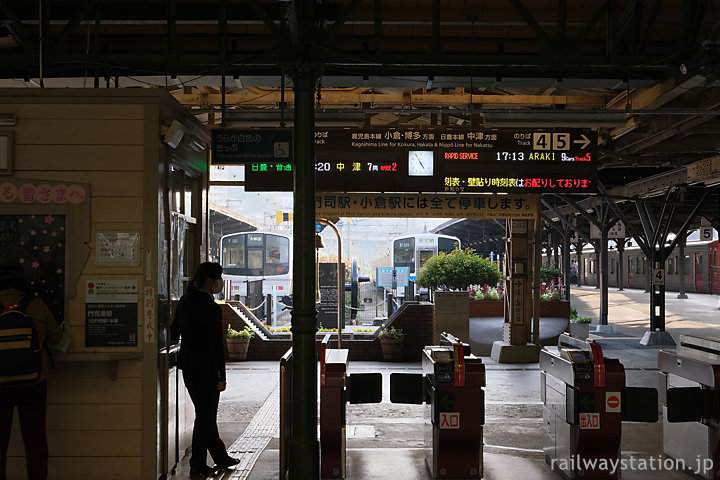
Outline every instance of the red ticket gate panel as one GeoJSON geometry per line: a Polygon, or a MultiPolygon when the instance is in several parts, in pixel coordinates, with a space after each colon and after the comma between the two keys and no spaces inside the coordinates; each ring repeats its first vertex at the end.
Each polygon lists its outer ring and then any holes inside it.
{"type": "Polygon", "coordinates": [[[423,371],[425,375],[426,398],[429,402],[425,425],[425,444],[426,462],[434,478],[481,478],[483,471],[483,440],[484,406],[485,367],[479,358],[465,354],[462,344],[457,343],[450,346],[430,346],[423,349],[423,371]]]}
{"type": "Polygon", "coordinates": [[[541,380],[541,395],[543,402],[544,452],[550,467],[558,470],[571,479],[578,478],[615,479],[620,478],[621,471],[611,465],[619,465],[622,420],[657,422],[657,390],[650,388],[625,387],[624,366],[617,360],[603,357],[600,345],[561,335],[558,348],[555,352],[544,348],[540,354],[541,380]]]}

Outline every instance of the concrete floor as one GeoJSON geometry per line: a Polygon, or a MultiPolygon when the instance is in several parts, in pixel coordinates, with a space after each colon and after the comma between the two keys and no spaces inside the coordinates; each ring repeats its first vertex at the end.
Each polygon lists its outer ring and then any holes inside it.
{"type": "MultiPolygon", "coordinates": [[[[539,393],[540,371],[537,364],[497,364],[484,356],[487,371],[486,414],[484,433],[484,478],[493,480],[560,479],[560,475],[549,468],[542,452],[542,406],[539,393]]],[[[416,480],[432,478],[425,465],[423,452],[424,406],[389,403],[389,374],[398,371],[409,373],[421,371],[419,363],[352,362],[349,366],[350,372],[379,372],[383,374],[383,403],[347,406],[347,480],[416,480]]],[[[625,365],[628,386],[658,386],[656,361],[659,348],[641,347],[638,342],[648,327],[648,294],[638,290],[615,291],[610,292],[610,322],[615,332],[595,337],[603,348],[606,357],[618,358],[625,365]]],[[[275,362],[244,362],[230,364],[228,374],[228,391],[222,395],[219,427],[227,445],[235,444],[242,451],[241,442],[235,442],[274,390],[277,383],[279,365],[275,362]]],[[[662,453],[662,423],[649,424],[625,422],[623,426],[622,457],[640,468],[642,461],[647,468],[622,470],[623,479],[690,479],[689,475],[671,468],[649,469],[650,462],[656,461],[662,453]]],[[[667,331],[676,339],[682,333],[720,339],[720,297],[689,294],[689,300],[677,300],[673,294],[666,297],[667,331]]],[[[261,480],[278,479],[278,439],[276,431],[265,447],[258,451],[248,468],[223,474],[214,478],[261,480]]],[[[597,319],[599,307],[599,290],[592,288],[573,288],[572,303],[579,314],[597,319]]],[[[188,478],[187,456],[172,479],[188,478]]]]}

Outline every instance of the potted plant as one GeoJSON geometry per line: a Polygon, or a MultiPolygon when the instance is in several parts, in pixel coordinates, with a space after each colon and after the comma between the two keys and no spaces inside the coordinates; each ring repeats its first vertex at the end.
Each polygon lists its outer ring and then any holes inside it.
{"type": "Polygon", "coordinates": [[[402,330],[394,327],[382,328],[377,336],[380,340],[383,356],[384,361],[400,361],[402,358],[403,349],[405,334],[402,330]]]}
{"type": "Polygon", "coordinates": [[[579,316],[578,317],[576,309],[572,308],[570,310],[570,323],[569,332],[571,336],[584,340],[588,338],[589,334],[589,326],[591,322],[591,317],[579,316]]]}
{"type": "Polygon", "coordinates": [[[232,328],[229,323],[226,335],[226,339],[229,361],[242,361],[246,359],[250,340],[255,336],[255,332],[248,326],[239,331],[232,328]]]}

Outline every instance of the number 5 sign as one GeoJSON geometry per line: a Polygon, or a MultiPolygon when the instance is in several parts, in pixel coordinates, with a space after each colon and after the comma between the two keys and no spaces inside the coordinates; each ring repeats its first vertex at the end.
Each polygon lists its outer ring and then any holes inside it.
{"type": "Polygon", "coordinates": [[[700,239],[703,241],[709,241],[713,239],[713,234],[712,227],[707,226],[705,227],[701,227],[700,230],[700,239]]]}

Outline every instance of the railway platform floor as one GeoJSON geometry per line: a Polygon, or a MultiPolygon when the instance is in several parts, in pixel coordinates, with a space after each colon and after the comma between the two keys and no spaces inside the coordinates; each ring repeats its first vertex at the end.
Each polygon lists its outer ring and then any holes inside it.
{"type": "MultiPolygon", "coordinates": [[[[540,399],[540,370],[537,364],[498,364],[483,356],[487,371],[486,416],[484,431],[484,478],[492,480],[560,479],[562,475],[551,470],[543,455],[542,406],[540,399]]],[[[382,404],[347,405],[347,480],[424,480],[432,478],[425,465],[423,452],[424,406],[395,404],[389,402],[389,375],[393,372],[420,373],[420,363],[350,362],[349,372],[381,372],[384,380],[382,404]]],[[[253,361],[228,364],[228,390],[222,395],[219,422],[220,431],[232,455],[242,460],[238,467],[209,478],[219,479],[268,480],[279,478],[278,391],[279,363],[253,361]]],[[[670,346],[641,346],[639,341],[648,327],[649,309],[648,293],[638,290],[618,291],[612,288],[609,293],[609,324],[613,326],[612,333],[590,334],[602,345],[605,356],[618,359],[624,364],[628,386],[658,386],[657,354],[660,349],[674,349],[670,346]]],[[[654,424],[624,422],[621,449],[626,468],[622,472],[622,479],[693,479],[692,472],[682,471],[662,457],[662,421],[654,424]]],[[[676,299],[677,293],[667,293],[666,298],[666,328],[676,341],[680,333],[720,339],[720,297],[688,293],[688,299],[676,299]]],[[[583,316],[592,316],[596,325],[600,299],[599,290],[592,287],[573,287],[570,304],[583,316]]],[[[188,456],[185,456],[171,480],[189,478],[188,456]]]]}

